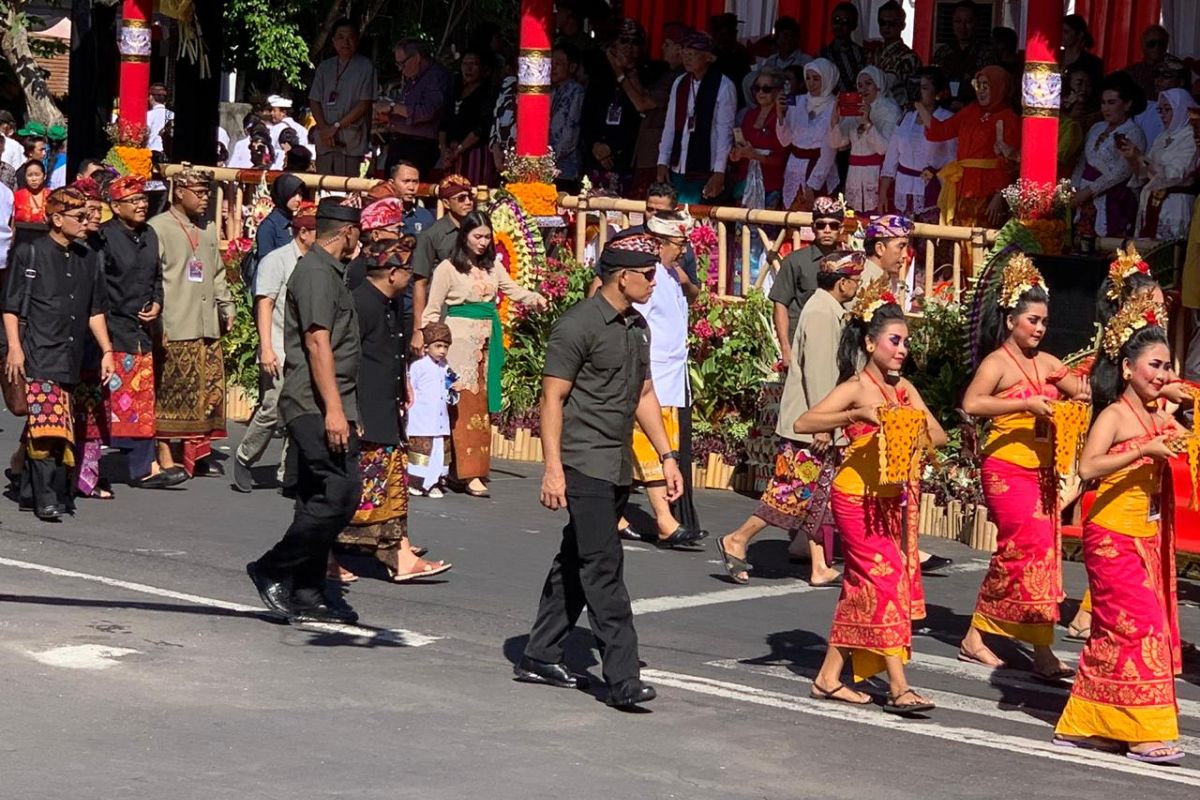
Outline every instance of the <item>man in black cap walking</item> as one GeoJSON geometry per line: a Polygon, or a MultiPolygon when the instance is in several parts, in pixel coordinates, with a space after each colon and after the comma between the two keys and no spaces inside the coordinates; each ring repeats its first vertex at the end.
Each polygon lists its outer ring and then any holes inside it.
{"type": "Polygon", "coordinates": [[[353,519],[361,494],[358,460],[356,384],[360,357],[359,327],[354,302],[344,280],[345,262],[358,246],[360,211],[329,197],[318,206],[316,242],[296,266],[288,282],[284,331],[285,353],[284,381],[278,408],[298,457],[294,519],[281,541],[259,559],[247,565],[247,571],[266,607],[293,622],[356,622],[359,616],[341,601],[331,606],[324,593],[327,558],[337,535],[353,519]]]}
{"type": "Polygon", "coordinates": [[[564,665],[564,643],[586,604],[594,636],[599,641],[609,705],[625,710],[656,697],[655,689],[640,680],[637,644],[630,599],[623,580],[623,552],[616,526],[628,498],[632,474],[631,441],[635,417],[661,458],[668,499],[674,502],[684,489],[676,452],[671,449],[649,372],[649,328],[632,303],[644,303],[652,293],[661,244],[654,237],[644,234],[624,237],[607,245],[601,258],[603,284],[600,290],[568,311],[554,326],[546,352],[541,410],[541,434],[546,466],[540,500],[549,510],[567,509],[569,516],[560,547],[543,588],[540,606],[525,652],[515,668],[516,680],[577,689],[583,682],[564,665]]]}

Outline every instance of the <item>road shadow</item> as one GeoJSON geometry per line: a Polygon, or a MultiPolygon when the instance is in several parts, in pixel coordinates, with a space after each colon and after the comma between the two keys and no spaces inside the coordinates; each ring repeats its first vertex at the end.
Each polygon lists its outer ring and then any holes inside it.
{"type": "Polygon", "coordinates": [[[287,624],[284,620],[266,610],[256,611],[229,609],[203,605],[141,601],[123,601],[10,594],[0,592],[0,603],[14,603],[62,607],[95,608],[136,610],[233,618],[254,619],[280,624],[287,624]]]}
{"type": "MultiPolygon", "coordinates": [[[[602,676],[592,670],[601,664],[595,656],[597,643],[595,638],[589,630],[575,626],[568,635],[564,644],[564,662],[569,670],[586,678],[588,683],[577,691],[591,696],[596,702],[605,703],[609,694],[609,690],[602,676]]],[[[515,666],[523,655],[529,640],[528,634],[507,638],[503,646],[503,652],[506,659],[515,666]]],[[[652,713],[651,709],[638,706],[633,708],[620,710],[634,715],[652,713]]],[[[647,666],[645,662],[639,660],[639,666],[643,668],[647,666]]]]}

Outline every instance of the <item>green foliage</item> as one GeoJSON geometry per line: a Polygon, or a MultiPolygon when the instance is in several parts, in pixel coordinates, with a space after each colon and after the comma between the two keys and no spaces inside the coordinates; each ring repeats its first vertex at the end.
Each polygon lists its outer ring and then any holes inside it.
{"type": "Polygon", "coordinates": [[[923,317],[910,322],[910,364],[908,377],[932,412],[947,430],[959,423],[957,411],[962,390],[970,381],[973,372],[963,355],[966,350],[969,326],[965,309],[960,303],[933,298],[925,304],[923,317]]]}
{"type": "Polygon", "coordinates": [[[313,18],[311,13],[319,3],[315,0],[227,0],[225,11],[225,68],[277,70],[290,85],[298,87],[303,85],[302,76],[311,66],[309,59],[309,43],[301,32],[301,18],[313,18]]]}
{"type": "Polygon", "coordinates": [[[236,285],[231,285],[231,291],[235,301],[236,315],[233,327],[222,339],[222,344],[227,386],[237,385],[243,388],[252,402],[257,398],[259,371],[257,360],[258,337],[250,298],[239,281],[236,285]]]}

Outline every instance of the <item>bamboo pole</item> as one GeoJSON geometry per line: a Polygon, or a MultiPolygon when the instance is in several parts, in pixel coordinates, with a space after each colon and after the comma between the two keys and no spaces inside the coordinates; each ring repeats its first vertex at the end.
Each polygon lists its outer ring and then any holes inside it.
{"type": "Polygon", "coordinates": [[[723,221],[718,221],[717,225],[718,245],[718,292],[725,295],[728,291],[727,257],[728,255],[728,231],[726,225],[723,221]]]}
{"type": "Polygon", "coordinates": [[[751,229],[748,223],[741,226],[739,232],[739,237],[741,241],[741,284],[743,293],[746,293],[751,285],[751,229]]]}

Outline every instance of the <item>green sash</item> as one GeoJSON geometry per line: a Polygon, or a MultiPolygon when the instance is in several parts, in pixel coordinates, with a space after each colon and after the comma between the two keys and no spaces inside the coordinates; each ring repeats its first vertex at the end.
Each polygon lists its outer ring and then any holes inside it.
{"type": "Polygon", "coordinates": [[[501,406],[501,373],[505,358],[502,328],[497,306],[494,302],[477,301],[448,306],[447,311],[448,317],[478,320],[491,320],[492,328],[488,343],[487,364],[487,389],[489,413],[499,413],[501,406]]]}

